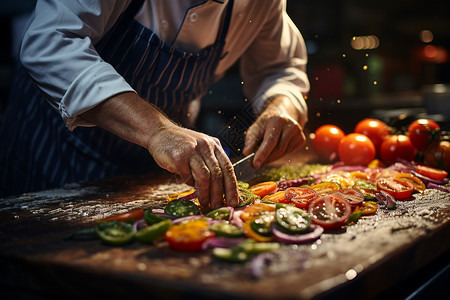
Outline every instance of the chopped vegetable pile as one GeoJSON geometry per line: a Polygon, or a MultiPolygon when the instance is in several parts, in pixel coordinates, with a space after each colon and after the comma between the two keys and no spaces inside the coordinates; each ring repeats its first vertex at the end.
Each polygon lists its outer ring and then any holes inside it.
{"type": "Polygon", "coordinates": [[[398,201],[407,201],[414,200],[414,193],[421,193],[427,188],[434,188],[448,192],[446,172],[441,170],[401,160],[386,168],[377,167],[349,166],[339,163],[327,166],[322,173],[308,174],[302,178],[273,181],[264,181],[252,186],[244,182],[239,182],[240,204],[236,207],[224,207],[213,210],[201,207],[193,190],[186,191],[169,196],[167,205],[162,209],[134,210],[130,212],[98,221],[94,231],[104,243],[112,245],[122,245],[136,240],[142,243],[150,244],[158,240],[166,241],[168,246],[175,251],[210,251],[217,260],[232,262],[245,262],[258,254],[279,249],[282,244],[298,244],[312,242],[318,239],[324,231],[332,232],[354,224],[362,217],[376,213],[378,209],[395,209],[398,201]]]}

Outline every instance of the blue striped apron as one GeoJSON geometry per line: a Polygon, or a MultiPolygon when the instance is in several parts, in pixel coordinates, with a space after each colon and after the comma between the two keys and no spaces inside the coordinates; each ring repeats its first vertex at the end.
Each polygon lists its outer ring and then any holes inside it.
{"type": "MultiPolygon", "coordinates": [[[[146,149],[124,140],[98,127],[78,127],[72,132],[68,131],[59,114],[55,112],[34,85],[24,70],[19,65],[7,109],[0,128],[0,196],[4,196],[61,186],[66,183],[90,181],[122,174],[138,174],[158,167],[146,149]]],[[[178,121],[186,115],[189,103],[201,97],[213,81],[213,75],[222,54],[232,12],[233,0],[229,1],[224,21],[215,43],[195,53],[182,51],[161,40],[154,32],[135,21],[134,17],[142,6],[144,0],[134,0],[113,27],[95,46],[100,56],[117,70],[137,92],[143,98],[151,101],[174,119],[178,121]]]]}

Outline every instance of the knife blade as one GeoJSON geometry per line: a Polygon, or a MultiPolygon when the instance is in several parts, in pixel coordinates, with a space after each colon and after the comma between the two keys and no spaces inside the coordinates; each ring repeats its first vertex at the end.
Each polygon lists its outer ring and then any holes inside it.
{"type": "Polygon", "coordinates": [[[253,166],[253,160],[251,159],[255,154],[256,153],[252,153],[232,164],[233,167],[237,178],[242,181],[247,181],[252,179],[256,177],[257,173],[257,171],[253,166]]]}

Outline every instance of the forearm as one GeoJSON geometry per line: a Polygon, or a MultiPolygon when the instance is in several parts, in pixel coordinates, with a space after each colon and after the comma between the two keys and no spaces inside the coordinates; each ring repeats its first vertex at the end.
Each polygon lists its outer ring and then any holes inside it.
{"type": "Polygon", "coordinates": [[[103,102],[86,112],[80,115],[80,117],[91,123],[103,128],[124,139],[148,149],[151,142],[151,137],[155,136],[158,132],[167,127],[176,125],[172,122],[160,111],[156,107],[142,99],[136,94],[132,92],[126,92],[114,96],[103,102]]]}

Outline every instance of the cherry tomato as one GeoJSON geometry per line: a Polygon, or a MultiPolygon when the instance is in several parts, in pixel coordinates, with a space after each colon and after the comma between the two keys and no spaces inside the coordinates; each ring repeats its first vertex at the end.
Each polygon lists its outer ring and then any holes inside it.
{"type": "Polygon", "coordinates": [[[399,157],[408,161],[413,161],[415,156],[416,151],[414,147],[411,143],[409,137],[405,135],[391,135],[383,141],[381,145],[380,152],[380,156],[382,161],[388,164],[394,164],[399,157]]]}
{"type": "Polygon", "coordinates": [[[209,229],[209,225],[207,221],[203,219],[199,219],[172,225],[165,233],[165,238],[170,248],[177,251],[186,251],[190,252],[195,251],[202,251],[202,245],[206,240],[215,236],[215,233],[209,229]]]}
{"type": "Polygon", "coordinates": [[[136,209],[122,214],[116,215],[99,220],[98,223],[105,222],[113,221],[114,220],[122,222],[133,221],[139,220],[144,218],[144,210],[142,209],[136,209]]]}
{"type": "Polygon", "coordinates": [[[256,195],[263,197],[275,191],[277,187],[276,182],[274,181],[265,181],[267,182],[262,182],[252,186],[252,187],[249,188],[250,191],[256,195]]]}
{"type": "Polygon", "coordinates": [[[340,187],[337,183],[333,182],[323,182],[310,186],[311,189],[315,190],[318,194],[319,196],[327,194],[330,194],[340,189],[340,187]]]}
{"type": "Polygon", "coordinates": [[[370,201],[364,201],[362,207],[359,208],[359,211],[361,211],[362,215],[371,215],[375,214],[378,208],[378,204],[376,202],[370,201]]]}
{"type": "Polygon", "coordinates": [[[347,165],[368,165],[375,157],[376,152],[375,147],[371,140],[367,136],[357,133],[352,133],[341,139],[338,147],[338,151],[339,157],[342,162],[347,165]]]}
{"type": "Polygon", "coordinates": [[[419,119],[412,122],[408,128],[408,135],[413,146],[419,151],[423,151],[427,143],[431,141],[430,139],[432,135],[437,135],[441,127],[437,123],[431,120],[425,119],[419,119]]]}
{"type": "Polygon", "coordinates": [[[289,201],[286,197],[285,191],[280,191],[273,194],[269,194],[263,197],[262,200],[262,201],[266,201],[274,203],[289,203],[289,201]]]}
{"type": "Polygon", "coordinates": [[[414,190],[413,184],[405,180],[397,178],[381,178],[377,180],[377,186],[378,190],[383,190],[393,196],[395,199],[400,200],[406,199],[410,197],[414,190]]]}
{"type": "Polygon", "coordinates": [[[291,187],[285,191],[286,197],[289,201],[291,203],[300,208],[307,208],[310,202],[316,198],[318,197],[318,193],[313,189],[306,187],[291,187]]]}
{"type": "Polygon", "coordinates": [[[424,153],[424,164],[441,169],[445,170],[450,173],[450,141],[436,141],[425,147],[424,153]]]}
{"type": "Polygon", "coordinates": [[[346,224],[350,215],[352,210],[350,204],[340,196],[332,194],[328,195],[322,196],[312,201],[309,206],[308,212],[312,219],[312,222],[323,227],[325,229],[335,229],[340,227],[346,224]]]}
{"type": "Polygon", "coordinates": [[[415,191],[420,192],[421,192],[425,191],[426,187],[424,183],[417,177],[410,173],[399,173],[395,175],[395,178],[400,178],[398,179],[406,180],[412,183],[415,191]]]}
{"type": "Polygon", "coordinates": [[[312,148],[317,154],[321,160],[328,162],[334,160],[332,156],[337,157],[337,151],[340,140],[346,135],[339,127],[330,124],[326,124],[319,127],[315,132],[315,137],[312,141],[312,148]]]}
{"type": "Polygon", "coordinates": [[[432,167],[422,165],[418,165],[417,167],[416,165],[415,171],[420,174],[428,177],[432,179],[439,180],[443,180],[447,177],[448,173],[444,170],[437,169],[432,167]]]}
{"type": "Polygon", "coordinates": [[[335,194],[337,195],[348,201],[349,204],[353,207],[359,206],[363,203],[364,199],[364,194],[360,191],[358,189],[352,188],[346,188],[336,191],[335,194]]]}
{"type": "Polygon", "coordinates": [[[268,211],[275,211],[275,207],[273,205],[262,203],[255,203],[246,207],[243,211],[240,217],[241,217],[242,221],[246,222],[244,221],[252,220],[267,212],[268,211]]]}
{"type": "Polygon", "coordinates": [[[378,152],[382,142],[389,134],[388,128],[387,124],[381,121],[376,119],[366,118],[359,122],[356,126],[354,130],[355,133],[359,133],[367,136],[373,143],[377,151],[378,152]]]}

